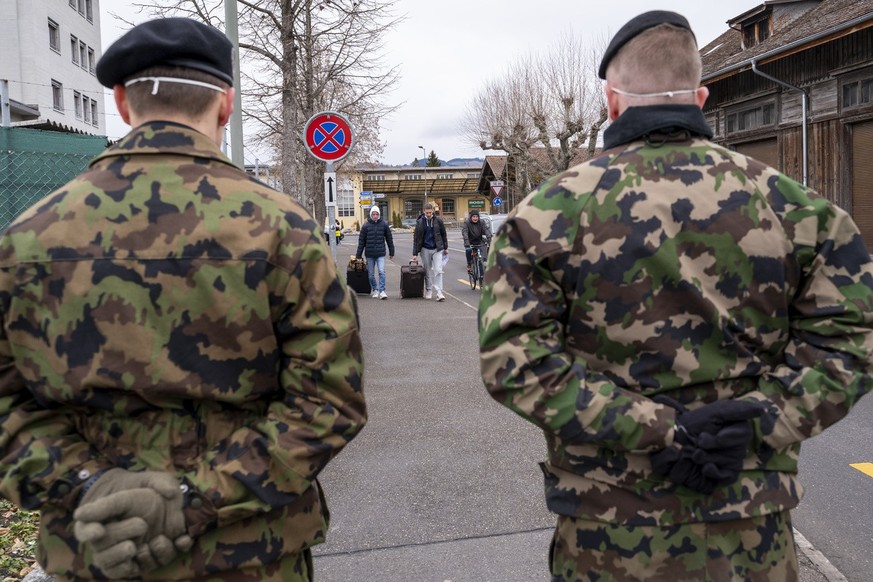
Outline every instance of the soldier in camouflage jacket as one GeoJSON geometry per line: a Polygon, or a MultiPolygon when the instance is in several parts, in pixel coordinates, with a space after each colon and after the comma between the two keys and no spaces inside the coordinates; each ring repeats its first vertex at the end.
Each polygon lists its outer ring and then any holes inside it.
{"type": "MultiPolygon", "coordinates": [[[[312,217],[284,194],[255,181],[224,156],[216,146],[232,107],[230,43],[220,32],[186,19],[165,19],[137,26],[105,54],[97,76],[114,90],[120,113],[135,129],[94,160],[85,172],[17,218],[0,239],[0,493],[21,507],[40,511],[39,563],[62,580],[111,578],[94,563],[91,548],[74,537],[74,514],[86,484],[97,488],[112,469],[171,475],[183,494],[185,526],[194,545],[152,571],[137,557],[128,563],[130,576],[147,580],[310,580],[312,575],[310,547],[324,540],[329,518],[316,475],[365,426],[362,350],[353,302],[312,217]],[[169,57],[187,50],[183,67],[169,57]]],[[[138,553],[150,540],[134,539],[138,553]]]]}
{"type": "Polygon", "coordinates": [[[550,559],[554,580],[608,580],[797,579],[789,512],[803,495],[797,474],[800,444],[842,418],[871,387],[870,357],[873,346],[873,268],[865,245],[847,213],[774,169],[714,143],[701,111],[707,92],[700,86],[699,54],[686,20],[675,13],[651,12],[630,21],[610,43],[602,67],[611,119],[602,155],[551,178],[519,204],[494,238],[479,309],[482,376],[492,397],[545,431],[549,460],[543,464],[547,505],[559,517],[550,559]],[[739,450],[722,450],[718,413],[691,439],[685,425],[692,416],[726,406],[753,406],[758,412],[726,424],[734,434],[749,431],[739,450]],[[671,462],[695,447],[716,462],[678,472],[671,462]],[[666,472],[655,470],[669,452],[666,472]]]}

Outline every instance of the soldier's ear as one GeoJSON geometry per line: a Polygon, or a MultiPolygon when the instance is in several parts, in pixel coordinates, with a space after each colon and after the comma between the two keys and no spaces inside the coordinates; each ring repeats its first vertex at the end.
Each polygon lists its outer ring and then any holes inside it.
{"type": "Polygon", "coordinates": [[[708,87],[704,86],[700,86],[697,90],[695,94],[695,102],[702,110],[709,95],[708,87]]]}
{"type": "Polygon", "coordinates": [[[131,125],[130,116],[130,110],[126,95],[126,87],[122,84],[118,84],[113,87],[113,94],[117,109],[122,119],[126,124],[131,125]]]}
{"type": "Polygon", "coordinates": [[[235,88],[230,87],[226,93],[222,94],[219,110],[219,125],[223,128],[228,122],[234,110],[233,104],[233,100],[235,92],[235,88]]]}

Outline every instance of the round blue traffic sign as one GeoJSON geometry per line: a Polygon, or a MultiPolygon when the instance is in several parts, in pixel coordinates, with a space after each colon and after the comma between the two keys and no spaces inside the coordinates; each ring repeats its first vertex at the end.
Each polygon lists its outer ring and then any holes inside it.
{"type": "Polygon", "coordinates": [[[495,197],[492,201],[492,203],[494,206],[498,206],[498,207],[502,205],[502,199],[499,197],[495,197]]]}

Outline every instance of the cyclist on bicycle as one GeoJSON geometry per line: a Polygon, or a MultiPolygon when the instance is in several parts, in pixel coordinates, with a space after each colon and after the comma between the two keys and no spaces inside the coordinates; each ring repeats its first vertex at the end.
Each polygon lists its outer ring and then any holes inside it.
{"type": "MultiPolygon", "coordinates": [[[[480,219],[479,211],[471,208],[469,216],[464,222],[462,226],[461,231],[463,237],[468,273],[472,272],[472,246],[487,246],[492,236],[489,225],[480,219]]],[[[485,257],[484,252],[480,251],[483,261],[485,257]]]]}

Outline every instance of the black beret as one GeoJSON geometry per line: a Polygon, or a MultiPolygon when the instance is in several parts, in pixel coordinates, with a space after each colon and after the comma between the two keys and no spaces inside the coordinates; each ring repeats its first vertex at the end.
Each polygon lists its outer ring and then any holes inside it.
{"type": "Polygon", "coordinates": [[[643,31],[661,24],[668,24],[689,30],[693,32],[686,18],[679,14],[671,11],[655,10],[638,15],[626,23],[615,35],[610,42],[604,54],[599,67],[598,76],[602,79],[606,79],[606,72],[609,64],[623,46],[643,31]]]}
{"type": "Polygon", "coordinates": [[[232,43],[224,34],[215,28],[194,20],[185,18],[165,18],[149,21],[134,27],[109,47],[98,62],[96,68],[97,79],[105,87],[112,88],[139,72],[151,67],[164,65],[185,67],[208,73],[233,86],[233,70],[232,43]]]}

